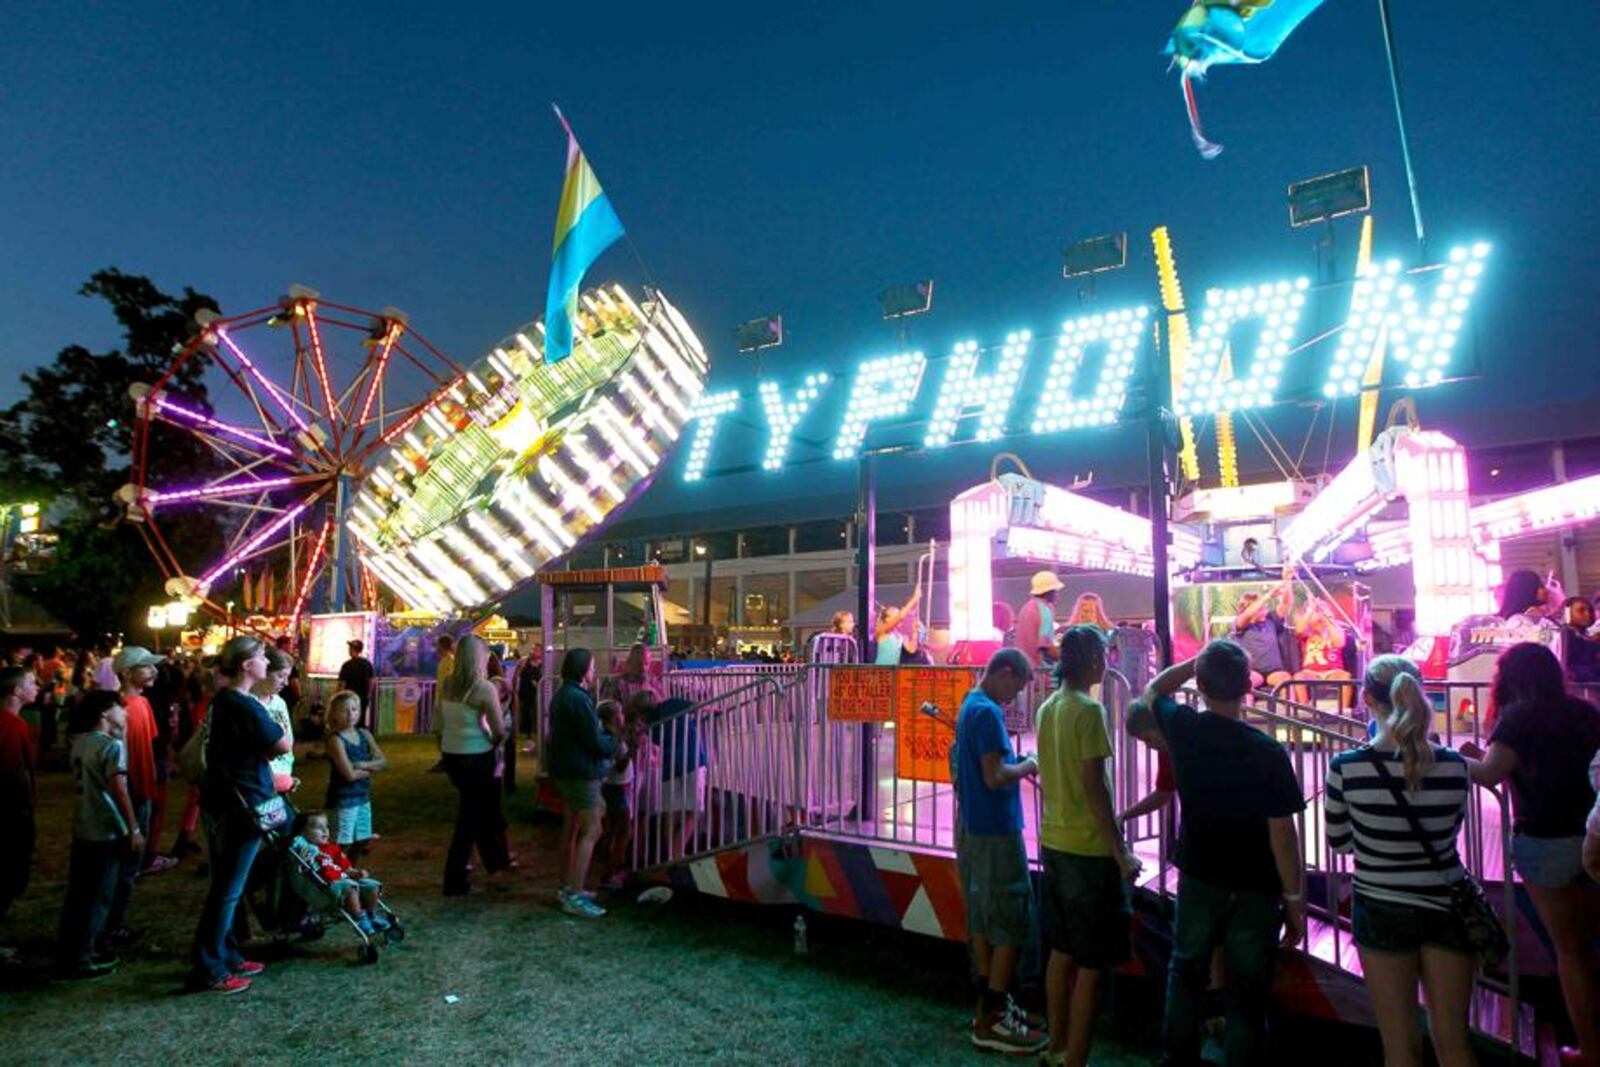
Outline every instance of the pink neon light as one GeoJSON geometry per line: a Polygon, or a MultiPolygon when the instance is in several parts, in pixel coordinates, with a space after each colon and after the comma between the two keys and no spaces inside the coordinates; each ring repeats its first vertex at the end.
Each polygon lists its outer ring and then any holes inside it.
{"type": "Polygon", "coordinates": [[[276,479],[230,483],[187,490],[173,491],[151,491],[146,494],[147,501],[152,504],[170,503],[195,499],[207,499],[246,495],[294,484],[299,480],[295,476],[276,479]]]}
{"type": "Polygon", "coordinates": [[[305,574],[298,591],[292,615],[291,632],[296,630],[307,598],[317,575],[317,570],[320,565],[330,531],[331,521],[324,523],[305,574]]]}
{"type": "Polygon", "coordinates": [[[1399,436],[1395,443],[1397,488],[1404,492],[1408,502],[1408,528],[1416,551],[1412,564],[1416,599],[1416,625],[1419,636],[1445,635],[1456,622],[1487,607],[1474,581],[1482,572],[1472,535],[1464,450],[1448,436],[1433,432],[1415,432],[1399,436]]]}
{"type": "Polygon", "coordinates": [[[305,308],[307,325],[311,341],[319,382],[323,392],[328,416],[331,420],[336,418],[338,413],[330,386],[320,338],[320,332],[317,324],[314,304],[306,303],[305,308]]]}
{"type": "MultiPolygon", "coordinates": [[[[1004,556],[1061,563],[1081,569],[1151,575],[1154,569],[1150,520],[1054,486],[1004,476],[1001,481],[976,487],[952,499],[949,594],[952,639],[959,640],[995,640],[1000,636],[993,624],[993,560],[999,535],[1004,535],[1004,556]]],[[[1191,565],[1199,560],[1200,541],[1192,532],[1176,528],[1171,531],[1171,564],[1175,567],[1191,565]]]]}
{"type": "Polygon", "coordinates": [[[392,349],[400,334],[400,326],[396,323],[391,323],[379,354],[372,378],[368,385],[366,396],[357,423],[358,427],[366,422],[369,415],[385,368],[392,349]]]}
{"type": "Polygon", "coordinates": [[[252,443],[269,451],[285,456],[294,456],[293,450],[263,437],[235,426],[187,409],[157,394],[151,399],[155,406],[171,414],[196,424],[252,443]]]}
{"type": "Polygon", "coordinates": [[[297,425],[303,431],[309,428],[307,424],[294,409],[292,402],[283,395],[278,388],[264,376],[225,331],[218,329],[215,333],[247,370],[275,400],[282,409],[297,425]]]}
{"type": "Polygon", "coordinates": [[[222,574],[253,552],[307,509],[309,503],[302,503],[280,517],[260,532],[199,580],[199,587],[207,588],[222,574]]]}
{"type": "Polygon", "coordinates": [[[1536,531],[1565,527],[1600,517],[1600,474],[1574,481],[1562,483],[1492,502],[1472,509],[1472,523],[1479,539],[1485,541],[1509,538],[1536,531]]]}

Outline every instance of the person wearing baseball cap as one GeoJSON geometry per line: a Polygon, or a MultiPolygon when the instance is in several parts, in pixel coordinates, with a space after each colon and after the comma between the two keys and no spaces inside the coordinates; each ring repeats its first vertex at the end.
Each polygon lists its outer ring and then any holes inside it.
{"type": "Polygon", "coordinates": [[[176,862],[157,853],[151,835],[153,816],[164,785],[158,772],[155,747],[157,728],[154,712],[144,693],[157,679],[157,666],[166,659],[138,646],[125,646],[113,657],[113,666],[119,681],[127,721],[121,744],[125,746],[128,789],[140,832],[146,842],[144,850],[122,857],[116,888],[104,926],[106,949],[125,948],[139,936],[126,925],[134,884],[141,873],[159,873],[171,868],[176,862]]]}
{"type": "Polygon", "coordinates": [[[1063,584],[1052,571],[1042,570],[1032,575],[1029,599],[1018,609],[1014,645],[1021,650],[1035,667],[1056,663],[1054,602],[1063,584]]]}

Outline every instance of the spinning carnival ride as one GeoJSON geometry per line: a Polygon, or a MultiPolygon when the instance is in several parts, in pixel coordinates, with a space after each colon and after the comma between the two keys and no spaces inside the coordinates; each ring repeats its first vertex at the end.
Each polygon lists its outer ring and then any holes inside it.
{"type": "Polygon", "coordinates": [[[137,410],[133,481],[117,494],[167,576],[168,592],[221,615],[246,566],[269,575],[290,595],[276,613],[294,625],[307,610],[378,609],[381,585],[407,607],[447,616],[489,605],[575,545],[645,487],[679,436],[704,386],[708,359],[689,325],[658,291],[639,304],[618,284],[582,293],[574,352],[557,364],[544,363],[542,324],[527,323],[470,368],[461,368],[427,342],[395,308],[373,313],[324,301],[313,291],[297,286],[276,305],[226,319],[204,312],[196,334],[158,382],[132,390],[137,410]],[[158,421],[194,437],[214,459],[212,476],[197,485],[176,485],[150,432],[158,421]],[[183,559],[172,549],[174,523],[209,523],[222,531],[225,547],[211,559],[183,559]],[[215,413],[168,391],[177,370],[200,360],[217,396],[215,413]]]}

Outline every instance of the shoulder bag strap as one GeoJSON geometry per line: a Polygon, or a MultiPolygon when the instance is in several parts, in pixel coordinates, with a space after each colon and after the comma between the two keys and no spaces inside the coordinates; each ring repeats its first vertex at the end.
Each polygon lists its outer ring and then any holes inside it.
{"type": "Polygon", "coordinates": [[[1406,800],[1399,783],[1387,766],[1382,754],[1374,748],[1370,750],[1372,761],[1384,783],[1394,797],[1432,865],[1437,871],[1444,872],[1447,867],[1441,856],[1435,851],[1421,825],[1420,821],[1406,800]]]}

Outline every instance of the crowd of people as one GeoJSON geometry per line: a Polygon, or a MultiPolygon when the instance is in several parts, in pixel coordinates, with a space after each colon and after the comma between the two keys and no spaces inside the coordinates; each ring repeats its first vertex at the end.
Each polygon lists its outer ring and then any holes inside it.
{"type": "MultiPolygon", "coordinates": [[[[1141,868],[1122,831],[1124,821],[1179,800],[1180,820],[1174,859],[1178,881],[1162,1031],[1167,1064],[1196,1064],[1209,1034],[1227,1064],[1265,1064],[1269,997],[1277,947],[1301,943],[1307,929],[1303,852],[1296,819],[1307,803],[1288,754],[1276,738],[1252,725],[1248,714],[1257,680],[1249,652],[1233,639],[1212,640],[1195,658],[1161,671],[1126,715],[1127,732],[1160,755],[1156,791],[1118,816],[1107,774],[1112,751],[1104,709],[1091,694],[1105,674],[1105,643],[1099,627],[1075,624],[1060,634],[1050,657],[1056,690],[1037,710],[1037,756],[1016,753],[1001,708],[1030,685],[1036,666],[1020,647],[998,650],[958,714],[951,760],[959,813],[956,844],[975,978],[972,1044],[1005,1053],[1040,1053],[1047,1064],[1086,1064],[1105,973],[1129,959],[1130,890],[1141,868]],[[1047,948],[1045,1019],[1030,1015],[1008,995],[1021,954],[1041,934],[1047,948]],[[1033,779],[1040,794],[1040,931],[1035,932],[1020,785],[1033,779]],[[1191,684],[1199,696],[1193,705],[1178,698],[1191,684]]],[[[1486,749],[1445,747],[1433,735],[1434,712],[1414,662],[1393,654],[1373,658],[1361,680],[1361,699],[1378,728],[1370,743],[1335,756],[1323,787],[1326,845],[1354,859],[1352,934],[1379,1025],[1386,1065],[1424,1063],[1416,995],[1422,985],[1435,1057],[1444,1066],[1473,1063],[1467,1013],[1483,948],[1461,894],[1467,876],[1456,847],[1473,785],[1509,785],[1514,829],[1513,865],[1551,941],[1574,1046],[1562,1050],[1563,1063],[1600,1064],[1600,773],[1600,709],[1568,693],[1561,661],[1543,644],[1525,642],[1502,655],[1493,687],[1500,714],[1486,749]]]]}
{"type": "MultiPolygon", "coordinates": [[[[1161,671],[1126,716],[1129,735],[1156,751],[1156,789],[1124,813],[1115,811],[1106,712],[1094,695],[1108,668],[1103,609],[1081,603],[1052,644],[999,649],[958,712],[951,766],[959,813],[956,848],[974,967],[972,1044],[1006,1053],[1040,1052],[1048,1063],[1086,1064],[1108,973],[1130,958],[1131,887],[1141,871],[1123,825],[1177,799],[1181,816],[1173,861],[1179,873],[1162,1032],[1170,1063],[1196,1063],[1204,1036],[1220,1039],[1227,1063],[1264,1063],[1267,1011],[1277,945],[1299,943],[1307,930],[1303,853],[1296,825],[1306,799],[1284,747],[1249,721],[1252,696],[1265,678],[1244,641],[1212,640],[1195,658],[1161,671]],[[1056,688],[1036,711],[1037,756],[1017,753],[1002,710],[1049,668],[1056,688]],[[1047,947],[1045,1017],[1026,1012],[1010,995],[1024,950],[1039,936],[1047,947]],[[1038,930],[1022,812],[1022,782],[1034,780],[1041,798],[1038,930]]],[[[338,691],[320,719],[292,722],[296,665],[285,648],[240,635],[203,665],[138,649],[0,667],[1,917],[27,886],[35,840],[35,767],[57,749],[19,716],[65,677],[85,686],[57,705],[76,791],[67,892],[58,932],[58,974],[69,981],[111,973],[118,949],[138,938],[130,924],[139,878],[166,872],[204,839],[209,882],[191,948],[190,987],[225,994],[244,992],[264,965],[245,957],[251,912],[265,923],[286,919],[252,899],[291,854],[321,874],[330,898],[366,934],[385,928],[380,883],[364,863],[373,834],[372,783],[388,766],[357,691],[338,691]],[[330,768],[322,811],[301,811],[294,736],[317,728],[330,768]],[[179,775],[191,784],[170,850],[159,849],[170,786],[179,775]]],[[[1467,1009],[1479,963],[1455,895],[1466,874],[1456,847],[1472,785],[1509,786],[1515,832],[1511,861],[1553,946],[1579,1063],[1599,1058],[1600,963],[1593,945],[1600,926],[1600,709],[1568,693],[1564,666],[1544,644],[1521,643],[1501,656],[1492,694],[1499,714],[1486,748],[1441,746],[1417,665],[1394,654],[1367,663],[1358,691],[1374,730],[1370,743],[1332,758],[1322,790],[1327,847],[1353,856],[1352,933],[1390,1064],[1422,1063],[1415,990],[1421,984],[1434,1051],[1441,1064],[1471,1063],[1467,1009]]],[[[687,705],[668,698],[642,645],[601,685],[589,650],[568,650],[549,704],[544,764],[562,801],[558,907],[585,920],[606,915],[595,892],[625,877],[644,768],[661,788],[651,802],[663,838],[679,849],[705,805],[705,759],[696,738],[655,728],[687,705]]],[[[466,893],[475,859],[489,877],[516,868],[501,803],[515,707],[536,693],[539,677],[525,662],[507,670],[477,635],[442,644],[434,721],[442,767],[459,799],[441,882],[445,895],[466,893]]],[[[1035,581],[1042,627],[1054,627],[1050,582],[1035,581]]],[[[1279,607],[1237,625],[1241,637],[1279,607]]]]}

